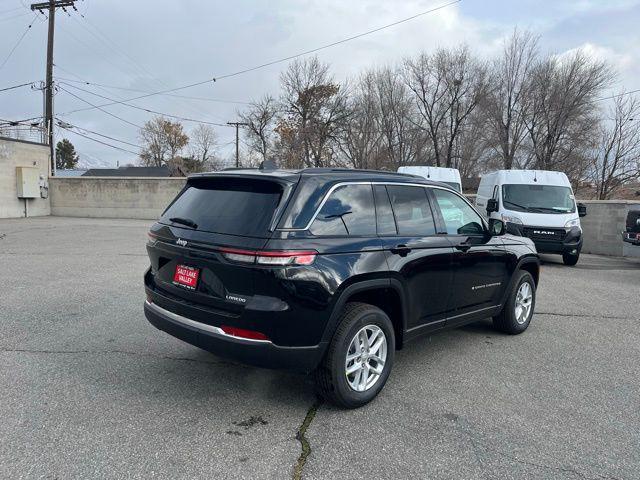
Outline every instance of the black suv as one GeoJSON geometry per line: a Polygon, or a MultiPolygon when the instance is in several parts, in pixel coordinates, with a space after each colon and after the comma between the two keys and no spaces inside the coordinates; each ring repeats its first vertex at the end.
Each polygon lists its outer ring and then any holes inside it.
{"type": "Polygon", "coordinates": [[[532,318],[539,273],[539,260],[531,240],[504,234],[504,224],[498,220],[485,221],[464,197],[446,185],[403,174],[337,169],[307,169],[298,171],[276,170],[234,170],[189,176],[186,185],[151,229],[147,249],[152,264],[144,278],[146,290],[145,316],[154,326],[180,339],[221,356],[254,365],[314,373],[321,395],[340,405],[353,408],[364,404],[380,393],[391,371],[395,351],[417,336],[491,317],[500,330],[513,334],[524,332],[532,318]]]}

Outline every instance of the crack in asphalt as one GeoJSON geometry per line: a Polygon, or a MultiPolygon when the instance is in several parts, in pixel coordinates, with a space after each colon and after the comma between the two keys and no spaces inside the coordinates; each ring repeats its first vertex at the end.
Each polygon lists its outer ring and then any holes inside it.
{"type": "Polygon", "coordinates": [[[573,474],[585,480],[620,480],[619,478],[609,475],[606,476],[597,474],[590,476],[581,472],[572,466],[560,466],[550,465],[523,460],[512,454],[487,446],[486,443],[477,439],[473,432],[473,427],[469,421],[454,414],[446,414],[445,417],[450,420],[456,425],[458,430],[468,438],[473,448],[476,459],[482,471],[483,477],[485,477],[484,466],[479,454],[479,450],[493,453],[519,464],[539,468],[560,472],[573,474]]]}
{"type": "Polygon", "coordinates": [[[301,452],[295,465],[294,464],[293,477],[294,480],[301,480],[304,467],[308,457],[311,453],[311,445],[306,437],[306,433],[314,418],[322,402],[319,398],[309,409],[301,425],[296,434],[296,439],[301,443],[301,452]]]}
{"type": "Polygon", "coordinates": [[[103,355],[118,354],[177,361],[214,365],[230,365],[238,367],[247,368],[246,366],[229,362],[221,361],[209,361],[186,357],[180,357],[124,350],[53,350],[21,349],[16,349],[0,348],[0,353],[17,353],[40,354],[65,355],[80,355],[84,354],[95,355],[103,355]]]}

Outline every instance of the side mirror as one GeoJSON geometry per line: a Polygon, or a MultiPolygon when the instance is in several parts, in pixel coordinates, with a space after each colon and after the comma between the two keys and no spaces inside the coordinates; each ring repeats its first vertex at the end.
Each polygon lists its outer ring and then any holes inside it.
{"type": "Polygon", "coordinates": [[[497,212],[499,209],[498,201],[492,198],[487,200],[487,204],[486,209],[487,213],[489,214],[493,212],[497,212]]]}
{"type": "Polygon", "coordinates": [[[500,236],[505,234],[506,230],[506,228],[505,224],[502,220],[496,219],[489,219],[489,231],[491,236],[500,236]]]}
{"type": "Polygon", "coordinates": [[[585,204],[581,203],[577,203],[577,208],[579,216],[580,217],[585,217],[587,214],[587,208],[585,204]]]}

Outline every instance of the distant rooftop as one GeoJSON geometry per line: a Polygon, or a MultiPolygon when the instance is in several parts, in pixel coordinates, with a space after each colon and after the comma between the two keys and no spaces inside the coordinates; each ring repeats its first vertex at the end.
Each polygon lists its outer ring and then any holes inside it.
{"type": "Polygon", "coordinates": [[[56,169],[56,171],[55,176],[60,177],[78,177],[83,175],[89,170],[85,169],[56,169]]]}
{"type": "Polygon", "coordinates": [[[169,167],[164,165],[160,167],[142,167],[130,166],[115,168],[93,168],[86,171],[82,176],[113,177],[168,177],[172,176],[169,167]]]}

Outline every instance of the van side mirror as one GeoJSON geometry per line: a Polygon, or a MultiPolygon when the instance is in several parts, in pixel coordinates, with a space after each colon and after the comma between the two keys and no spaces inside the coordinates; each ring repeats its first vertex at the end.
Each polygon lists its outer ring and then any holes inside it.
{"type": "Polygon", "coordinates": [[[506,228],[505,223],[501,220],[491,218],[493,219],[489,219],[489,231],[491,236],[500,236],[506,234],[506,228]]]}
{"type": "Polygon", "coordinates": [[[581,203],[577,203],[577,208],[579,216],[580,217],[585,217],[587,214],[587,208],[585,204],[581,203]]]}
{"type": "Polygon", "coordinates": [[[497,212],[499,209],[498,201],[492,198],[487,200],[487,204],[486,209],[487,213],[489,214],[493,212],[497,212]]]}

